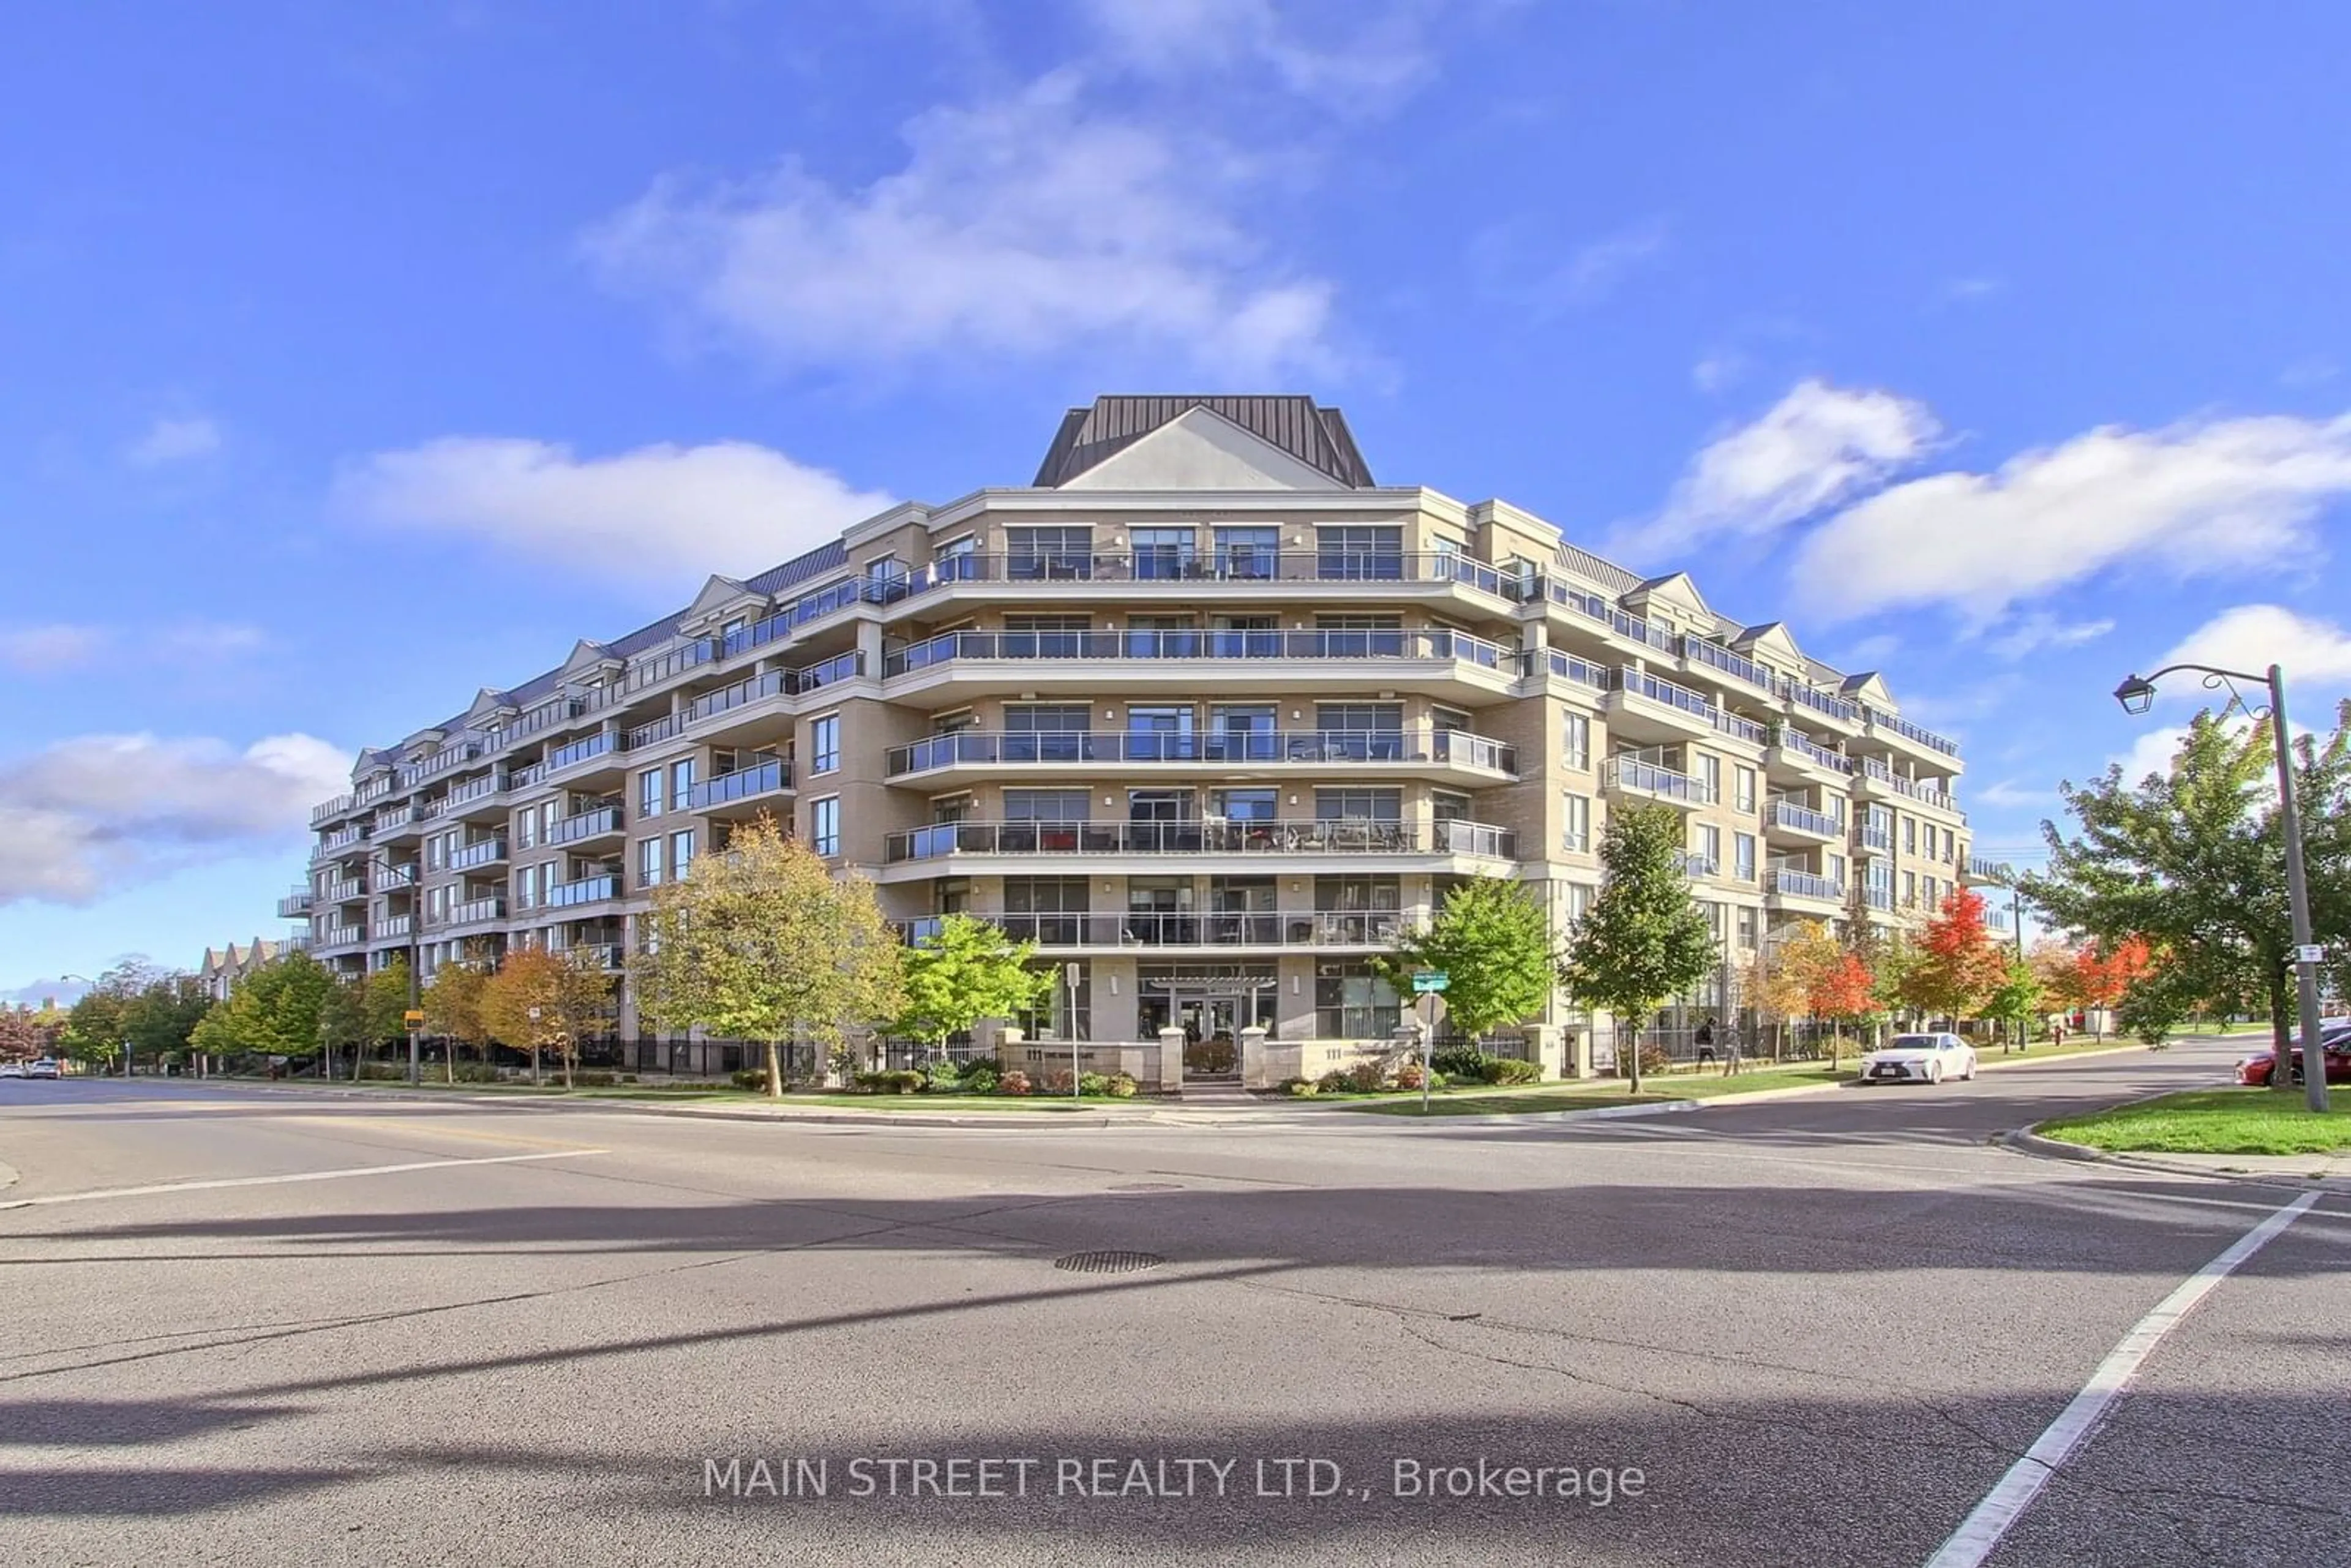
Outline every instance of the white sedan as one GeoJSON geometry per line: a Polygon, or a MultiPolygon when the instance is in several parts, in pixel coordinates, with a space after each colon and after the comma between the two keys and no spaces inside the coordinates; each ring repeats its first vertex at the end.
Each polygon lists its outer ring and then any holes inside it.
{"type": "Polygon", "coordinates": [[[1860,1065],[1859,1083],[1906,1082],[1941,1083],[1947,1077],[1970,1081],[1977,1073],[1977,1052],[1957,1035],[1945,1032],[1895,1035],[1886,1047],[1863,1056],[1860,1065]]]}

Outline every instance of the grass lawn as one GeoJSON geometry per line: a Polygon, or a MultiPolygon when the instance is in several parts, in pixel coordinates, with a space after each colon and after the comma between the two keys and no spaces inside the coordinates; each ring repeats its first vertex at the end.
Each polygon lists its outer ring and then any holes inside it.
{"type": "MultiPolygon", "coordinates": [[[[392,1092],[423,1089],[450,1092],[640,1102],[734,1102],[748,1105],[770,1103],[762,1092],[723,1085],[586,1087],[565,1091],[558,1081],[537,1086],[525,1082],[446,1083],[429,1077],[419,1085],[393,1080],[326,1081],[308,1079],[287,1081],[298,1086],[371,1089],[392,1092]]],[[[1152,1103],[1147,1097],[1084,1096],[1038,1094],[1026,1097],[948,1094],[863,1094],[788,1092],[779,1103],[788,1107],[832,1107],[896,1112],[1016,1111],[1059,1113],[1152,1103]]]]}
{"type": "Polygon", "coordinates": [[[2325,1116],[2312,1114],[2296,1090],[2290,1095],[2261,1088],[2226,1088],[2182,1092],[2100,1113],[2043,1123],[2035,1131],[2049,1137],[2111,1152],[2294,1155],[2351,1150],[2351,1103],[2335,1103],[2325,1116]]]}
{"type": "MultiPolygon", "coordinates": [[[[1673,1102],[1684,1095],[1646,1092],[1635,1097],[1621,1087],[1595,1086],[1592,1080],[1545,1086],[1526,1086],[1470,1092],[1434,1091],[1426,1113],[1434,1116],[1516,1114],[1673,1102]]],[[[1333,1101],[1334,1109],[1368,1113],[1417,1117],[1424,1113],[1417,1091],[1333,1101]]],[[[1303,1097],[1294,1103],[1312,1105],[1322,1097],[1303,1097]]]]}

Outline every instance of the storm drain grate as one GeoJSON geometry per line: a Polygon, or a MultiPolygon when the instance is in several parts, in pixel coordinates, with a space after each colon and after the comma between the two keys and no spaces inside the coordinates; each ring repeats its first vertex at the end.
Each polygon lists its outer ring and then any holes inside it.
{"type": "Polygon", "coordinates": [[[1160,1255],[1139,1251],[1099,1250],[1071,1254],[1055,1260],[1053,1267],[1058,1270],[1084,1273],[1121,1273],[1144,1270],[1164,1265],[1168,1260],[1160,1255]]]}

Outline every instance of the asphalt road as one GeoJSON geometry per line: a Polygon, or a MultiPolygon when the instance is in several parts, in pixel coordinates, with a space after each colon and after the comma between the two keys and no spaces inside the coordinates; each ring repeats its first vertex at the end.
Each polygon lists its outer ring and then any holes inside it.
{"type": "MultiPolygon", "coordinates": [[[[579,1104],[475,1105],[198,1084],[0,1082],[0,1158],[19,1173],[0,1207],[0,1563],[1572,1563],[1581,1564],[1922,1564],[2154,1305],[2293,1195],[2280,1189],[2031,1159],[1986,1140],[2059,1110],[2217,1078],[2231,1052],[2220,1044],[2039,1066],[1934,1090],[1870,1090],[1622,1122],[1415,1123],[1321,1112],[1217,1127],[1075,1127],[1024,1117],[982,1129],[715,1123],[579,1104]],[[1494,1495],[1400,1497],[1397,1466],[1476,1466],[1494,1495]],[[1140,1272],[1076,1272],[1054,1260],[1102,1249],[1165,1258],[1140,1272]]],[[[2335,1195],[2298,1218],[2164,1338],[2120,1404],[1987,1560],[2001,1566],[2351,1563],[2351,1201],[2335,1195]]]]}

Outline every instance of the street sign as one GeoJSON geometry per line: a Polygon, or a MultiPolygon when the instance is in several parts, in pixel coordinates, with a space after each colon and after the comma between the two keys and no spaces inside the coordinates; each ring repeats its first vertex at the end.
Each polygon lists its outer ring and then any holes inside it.
{"type": "Polygon", "coordinates": [[[1414,972],[1411,977],[1412,990],[1416,993],[1443,992],[1449,987],[1449,975],[1445,971],[1425,970],[1414,972]]]}
{"type": "Polygon", "coordinates": [[[2307,944],[2298,946],[2296,951],[2296,963],[2315,965],[2324,962],[2325,958],[2323,945],[2318,944],[2307,944]]]}
{"type": "Polygon", "coordinates": [[[403,1015],[404,1023],[411,1027],[421,1026],[424,1021],[424,1013],[419,1009],[407,1009],[403,1015]]]}

